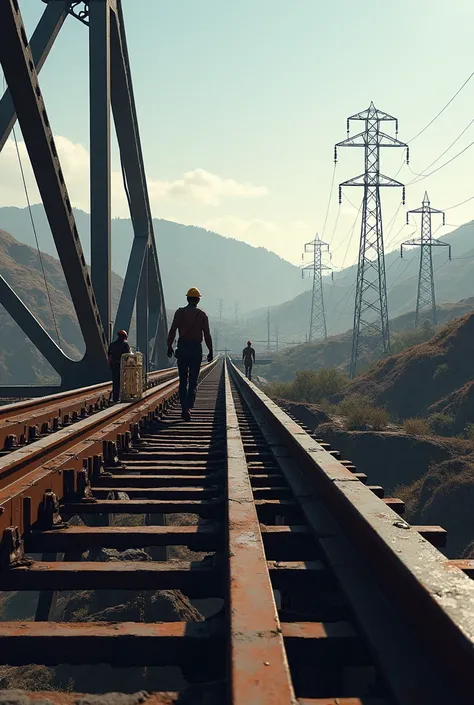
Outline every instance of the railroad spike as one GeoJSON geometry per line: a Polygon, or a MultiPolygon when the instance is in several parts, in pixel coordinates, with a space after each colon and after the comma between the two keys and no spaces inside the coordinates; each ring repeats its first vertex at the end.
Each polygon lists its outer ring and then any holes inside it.
{"type": "Polygon", "coordinates": [[[76,473],[74,469],[65,469],[63,472],[63,493],[64,497],[69,498],[75,496],[75,477],[76,473]]]}
{"type": "Polygon", "coordinates": [[[59,502],[56,494],[48,489],[43,496],[43,500],[40,509],[38,519],[41,528],[45,530],[55,528],[59,528],[66,525],[63,521],[59,511],[59,502]]]}
{"type": "Polygon", "coordinates": [[[30,565],[34,561],[25,558],[24,545],[18,528],[17,526],[5,528],[0,545],[0,569],[3,570],[14,566],[23,565],[30,565]]]}
{"type": "Polygon", "coordinates": [[[18,443],[16,434],[9,434],[5,439],[4,446],[4,450],[11,450],[17,447],[18,447],[18,443]]]}

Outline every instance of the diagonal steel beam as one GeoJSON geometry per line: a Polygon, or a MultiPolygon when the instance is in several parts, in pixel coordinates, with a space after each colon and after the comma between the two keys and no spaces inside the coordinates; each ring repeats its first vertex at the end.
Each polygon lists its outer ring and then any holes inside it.
{"type": "Polygon", "coordinates": [[[106,337],[109,338],[109,326],[111,319],[111,144],[110,121],[110,34],[111,4],[115,6],[114,0],[97,0],[89,4],[89,82],[90,98],[89,102],[90,120],[90,218],[91,274],[95,295],[106,337]]]}
{"type": "MultiPolygon", "coordinates": [[[[159,327],[160,331],[166,330],[166,314],[163,290],[156,248],[151,210],[149,200],[134,97],[121,2],[117,0],[117,7],[111,18],[111,93],[113,114],[122,163],[125,190],[128,198],[135,239],[145,239],[149,246],[149,256],[153,259],[152,288],[147,297],[149,306],[153,296],[153,306],[159,306],[164,321],[159,327]]],[[[122,318],[122,298],[119,309],[121,316],[117,315],[117,322],[124,322],[128,327],[131,314],[122,318]]],[[[159,341],[155,341],[155,347],[162,348],[162,359],[166,348],[165,334],[159,341]]],[[[124,283],[123,298],[130,295],[124,283]]],[[[134,290],[136,295],[138,288],[138,281],[134,290]]],[[[131,258],[134,253],[134,246],[132,248],[131,258]]],[[[152,323],[155,316],[151,314],[152,323]]]]}
{"type": "Polygon", "coordinates": [[[129,330],[135,302],[137,295],[144,259],[147,247],[147,240],[143,238],[135,238],[133,242],[127,268],[115,321],[115,329],[118,330],[122,329],[129,330]]]}
{"type": "MultiPolygon", "coordinates": [[[[70,0],[55,0],[55,2],[48,4],[30,40],[30,45],[33,58],[37,73],[40,71],[68,14],[70,6],[70,0]]],[[[9,90],[7,89],[0,101],[0,151],[1,151],[13,127],[16,120],[16,114],[9,90]]]]}
{"type": "Polygon", "coordinates": [[[40,323],[14,291],[3,277],[0,274],[0,300],[2,305],[44,357],[57,372],[63,377],[68,367],[75,364],[57,345],[40,323]]]}
{"type": "Polygon", "coordinates": [[[137,348],[142,352],[143,358],[143,367],[144,373],[147,373],[149,368],[149,301],[149,288],[148,284],[149,274],[149,249],[147,245],[145,253],[136,300],[136,317],[137,339],[137,348]]]}
{"type": "Polygon", "coordinates": [[[41,91],[32,55],[18,5],[17,0],[1,0],[0,5],[0,60],[10,91],[48,220],[79,322],[86,346],[83,369],[88,368],[89,383],[106,379],[109,375],[106,357],[106,341],[71,206],[41,91]]]}

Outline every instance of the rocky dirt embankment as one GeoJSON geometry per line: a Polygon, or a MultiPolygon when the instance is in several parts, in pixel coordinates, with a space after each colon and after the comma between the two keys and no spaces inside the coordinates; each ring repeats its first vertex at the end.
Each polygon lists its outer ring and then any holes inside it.
{"type": "Polygon", "coordinates": [[[413,524],[440,525],[448,531],[447,555],[451,557],[468,556],[474,558],[474,442],[453,438],[408,435],[402,431],[345,431],[337,421],[331,420],[325,412],[308,404],[298,404],[279,401],[280,405],[341,453],[343,458],[352,460],[358,471],[366,473],[370,484],[380,484],[385,488],[386,496],[398,496],[406,502],[406,519],[413,524]]]}

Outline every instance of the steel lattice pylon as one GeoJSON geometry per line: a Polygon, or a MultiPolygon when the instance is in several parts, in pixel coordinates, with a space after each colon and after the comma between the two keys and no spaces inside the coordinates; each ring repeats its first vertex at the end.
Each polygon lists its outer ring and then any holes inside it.
{"type": "Polygon", "coordinates": [[[350,368],[350,376],[355,377],[362,339],[370,335],[370,346],[372,353],[387,354],[390,347],[382,219],[380,195],[380,187],[403,187],[403,203],[405,195],[403,184],[380,173],[380,147],[406,147],[408,163],[408,148],[406,144],[380,130],[380,122],[395,121],[398,134],[398,120],[390,115],[377,109],[371,101],[369,108],[348,118],[347,123],[347,139],[336,145],[334,157],[337,161],[337,147],[363,147],[365,154],[365,173],[339,184],[339,202],[342,201],[342,186],[359,186],[364,188],[354,318],[352,350],[350,368]],[[365,121],[365,129],[356,135],[349,137],[350,121],[365,121]]]}
{"type": "Polygon", "coordinates": [[[420,261],[415,319],[415,328],[422,326],[427,320],[434,326],[437,322],[434,277],[432,257],[432,247],[449,247],[449,259],[451,259],[451,244],[440,241],[432,237],[432,214],[441,214],[445,225],[445,215],[443,211],[431,207],[427,192],[425,192],[421,208],[411,210],[407,212],[407,225],[410,214],[421,214],[421,227],[420,240],[412,239],[401,244],[401,257],[403,257],[403,247],[420,246],[420,261]]]}
{"type": "Polygon", "coordinates": [[[309,242],[304,245],[304,253],[313,253],[313,262],[302,266],[302,278],[307,270],[313,275],[312,298],[309,332],[309,342],[327,338],[327,330],[324,303],[322,276],[323,271],[331,269],[321,261],[323,252],[329,252],[329,245],[321,240],[317,234],[313,241],[309,242]]]}

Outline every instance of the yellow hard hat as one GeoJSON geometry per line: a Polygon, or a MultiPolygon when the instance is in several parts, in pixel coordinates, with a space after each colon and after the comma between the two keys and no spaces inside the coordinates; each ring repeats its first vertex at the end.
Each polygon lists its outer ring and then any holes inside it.
{"type": "Polygon", "coordinates": [[[187,292],[186,296],[190,298],[201,298],[201,294],[199,290],[195,287],[191,287],[187,292]]]}

